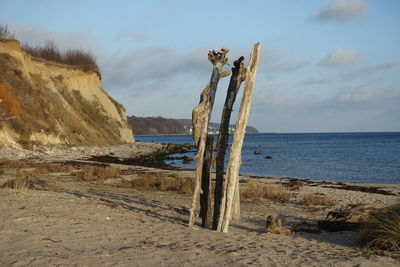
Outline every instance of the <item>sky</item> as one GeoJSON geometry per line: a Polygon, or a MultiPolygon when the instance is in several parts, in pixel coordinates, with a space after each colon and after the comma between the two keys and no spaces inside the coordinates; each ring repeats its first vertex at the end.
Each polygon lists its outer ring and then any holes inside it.
{"type": "MultiPolygon", "coordinates": [[[[18,40],[35,45],[53,40],[62,50],[78,48],[91,51],[96,57],[102,73],[104,89],[114,98],[125,106],[128,115],[143,116],[161,116],[171,118],[190,118],[193,107],[198,104],[200,93],[210,79],[212,66],[207,59],[207,51],[229,48],[228,58],[231,63],[242,55],[248,60],[252,45],[260,41],[262,46],[260,62],[255,85],[249,124],[264,132],[345,132],[380,131],[400,131],[400,1],[396,0],[239,0],[222,1],[156,0],[139,1],[63,0],[0,0],[0,24],[7,24],[18,40]]],[[[220,80],[212,117],[213,122],[219,123],[229,79],[220,80]]],[[[234,116],[239,111],[241,90],[233,111],[234,116]]]]}

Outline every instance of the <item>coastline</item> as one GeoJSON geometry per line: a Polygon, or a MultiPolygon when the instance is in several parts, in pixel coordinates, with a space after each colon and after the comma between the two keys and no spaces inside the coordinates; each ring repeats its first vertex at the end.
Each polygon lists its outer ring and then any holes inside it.
{"type": "MultiPolygon", "coordinates": [[[[30,189],[0,189],[0,229],[2,236],[0,243],[1,265],[34,265],[92,264],[129,266],[168,265],[227,265],[240,266],[252,264],[273,266],[328,265],[353,266],[399,266],[399,258],[380,255],[362,248],[358,243],[358,233],[354,231],[280,234],[265,233],[265,219],[269,214],[280,215],[286,225],[301,222],[315,223],[325,218],[329,211],[352,204],[370,205],[379,208],[396,203],[399,199],[400,185],[383,184],[347,183],[317,180],[240,175],[241,184],[262,183],[285,185],[297,179],[305,183],[299,190],[291,191],[292,196],[289,201],[275,201],[266,199],[241,203],[242,220],[233,222],[227,234],[218,233],[200,227],[200,219],[196,217],[196,226],[192,229],[187,228],[188,210],[192,196],[174,191],[146,191],[115,186],[117,179],[108,179],[101,183],[80,180],[68,173],[47,173],[38,177],[46,186],[30,189]],[[302,204],[302,198],[309,194],[318,194],[335,200],[334,206],[318,206],[308,207],[302,204]],[[346,186],[372,187],[387,191],[392,194],[345,189],[346,186]]],[[[81,147],[62,149],[58,148],[26,150],[16,150],[0,149],[0,158],[19,160],[23,159],[36,162],[72,162],[76,164],[101,164],[87,159],[95,155],[111,155],[121,159],[136,156],[143,156],[159,151],[163,146],[159,144],[138,143],[113,147],[81,147]]],[[[194,171],[187,169],[163,169],[136,165],[108,164],[125,171],[124,179],[134,179],[143,173],[176,179],[180,177],[194,177],[194,171]]],[[[14,169],[6,168],[0,176],[0,185],[17,173],[14,169]]]]}

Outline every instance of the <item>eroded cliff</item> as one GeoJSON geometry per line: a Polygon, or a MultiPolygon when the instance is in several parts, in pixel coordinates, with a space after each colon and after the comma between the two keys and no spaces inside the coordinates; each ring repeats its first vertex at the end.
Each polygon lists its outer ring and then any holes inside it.
{"type": "Polygon", "coordinates": [[[32,57],[21,47],[19,42],[15,40],[0,40],[0,100],[0,113],[5,111],[15,119],[0,122],[0,145],[17,147],[35,145],[112,145],[134,142],[132,131],[128,124],[123,106],[114,100],[103,90],[98,73],[91,71],[84,71],[77,67],[55,63],[32,57]]]}

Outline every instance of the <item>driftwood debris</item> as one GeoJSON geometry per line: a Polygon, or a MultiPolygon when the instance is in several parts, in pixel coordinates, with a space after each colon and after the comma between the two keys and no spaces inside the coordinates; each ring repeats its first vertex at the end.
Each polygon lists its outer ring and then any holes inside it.
{"type": "Polygon", "coordinates": [[[211,229],[212,223],[212,206],[211,183],[211,167],[213,158],[214,150],[214,137],[210,136],[207,136],[203,167],[201,183],[200,206],[200,216],[202,219],[202,225],[203,227],[211,229]]]}
{"type": "Polygon", "coordinates": [[[292,231],[282,225],[282,221],[280,217],[278,216],[270,215],[267,217],[266,224],[266,233],[281,234],[288,234],[292,231]]]}
{"type": "Polygon", "coordinates": [[[379,210],[372,205],[362,204],[350,204],[350,205],[339,208],[328,212],[325,220],[318,221],[318,226],[323,229],[327,231],[333,232],[349,230],[356,230],[362,228],[371,218],[372,214],[376,213],[379,210]]]}
{"type": "Polygon", "coordinates": [[[221,230],[221,212],[223,215],[225,204],[225,197],[226,183],[224,177],[224,167],[225,157],[229,134],[229,126],[233,105],[236,99],[237,94],[242,83],[245,79],[246,73],[246,69],[243,64],[244,57],[241,57],[235,61],[232,70],[232,74],[228,88],[223,111],[220,125],[220,129],[218,138],[216,166],[216,179],[214,195],[214,204],[213,227],[214,230],[221,230]]]}
{"type": "Polygon", "coordinates": [[[195,214],[198,203],[202,175],[204,154],[206,142],[207,132],[210,117],[213,106],[218,83],[220,79],[220,74],[223,67],[227,62],[228,60],[226,56],[229,51],[229,49],[222,48],[220,51],[213,50],[208,53],[208,57],[209,61],[213,64],[213,69],[211,77],[209,84],[209,88],[207,93],[205,93],[204,102],[199,104],[203,106],[197,110],[193,110],[193,113],[197,113],[194,117],[192,114],[192,118],[197,116],[198,121],[192,123],[195,124],[200,125],[200,132],[199,136],[195,139],[197,147],[196,160],[196,171],[195,186],[190,211],[189,224],[188,222],[189,228],[193,226],[195,218],[195,214]]]}
{"type": "Polygon", "coordinates": [[[259,64],[260,50],[261,45],[258,43],[253,46],[248,67],[246,74],[246,78],[241,105],[237,119],[233,141],[230,152],[230,158],[227,170],[227,178],[226,197],[225,210],[222,219],[222,232],[227,232],[229,227],[229,223],[231,216],[232,209],[234,206],[234,200],[239,206],[239,197],[234,199],[236,190],[239,190],[239,181],[238,176],[241,163],[241,153],[247,124],[249,116],[257,69],[259,64]]]}

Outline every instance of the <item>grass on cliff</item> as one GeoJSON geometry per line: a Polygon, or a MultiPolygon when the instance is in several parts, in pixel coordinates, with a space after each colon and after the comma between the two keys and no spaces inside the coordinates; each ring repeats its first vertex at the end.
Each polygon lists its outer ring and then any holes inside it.
{"type": "Polygon", "coordinates": [[[0,25],[0,39],[13,39],[15,38],[15,34],[13,32],[9,31],[8,26],[9,25],[0,25]]]}
{"type": "MultiPolygon", "coordinates": [[[[53,41],[48,41],[43,44],[34,46],[28,43],[22,45],[25,50],[30,54],[35,57],[41,58],[50,61],[58,63],[76,66],[80,68],[85,71],[95,71],[100,77],[100,71],[98,65],[94,56],[91,52],[80,49],[70,49],[64,52],[63,53],[53,41]]],[[[15,34],[8,29],[8,25],[0,25],[0,39],[15,39],[15,34]]]]}
{"type": "Polygon", "coordinates": [[[47,41],[44,45],[38,45],[34,46],[27,43],[23,44],[23,47],[30,55],[50,61],[58,63],[76,66],[80,68],[85,71],[93,71],[100,74],[99,68],[95,58],[92,53],[79,49],[70,49],[65,52],[61,52],[61,51],[55,43],[51,41],[47,41]]]}

